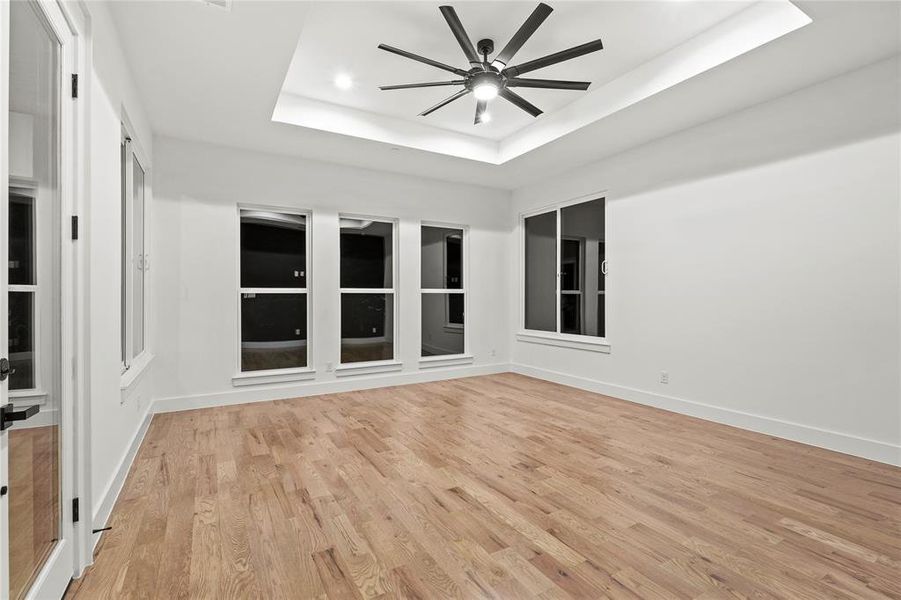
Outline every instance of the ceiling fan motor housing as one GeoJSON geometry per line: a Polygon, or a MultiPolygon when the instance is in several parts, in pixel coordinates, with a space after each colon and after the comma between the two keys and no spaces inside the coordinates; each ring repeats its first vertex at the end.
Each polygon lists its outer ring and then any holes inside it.
{"type": "Polygon", "coordinates": [[[466,79],[465,85],[467,89],[473,90],[478,86],[486,84],[491,85],[498,89],[504,88],[505,78],[496,68],[488,66],[488,70],[484,71],[477,68],[473,69],[470,74],[466,79]]]}
{"type": "Polygon", "coordinates": [[[483,55],[491,55],[494,51],[494,43],[492,39],[483,39],[478,42],[477,47],[479,54],[483,55]]]}

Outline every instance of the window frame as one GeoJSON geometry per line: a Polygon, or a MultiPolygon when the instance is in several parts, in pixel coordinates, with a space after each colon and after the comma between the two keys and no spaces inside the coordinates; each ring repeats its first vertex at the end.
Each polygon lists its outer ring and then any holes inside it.
{"type": "Polygon", "coordinates": [[[337,376],[352,374],[368,374],[401,369],[403,364],[399,359],[401,355],[399,331],[399,311],[400,307],[399,296],[400,285],[399,278],[399,220],[396,218],[354,213],[337,213],[337,248],[338,314],[337,345],[338,355],[334,371],[337,376]],[[348,219],[387,223],[392,226],[392,288],[345,288],[341,286],[341,245],[340,240],[341,232],[340,219],[348,219]],[[342,334],[341,306],[343,294],[388,294],[392,295],[393,327],[392,359],[343,363],[341,356],[342,334]]]}
{"type": "MultiPolygon", "coordinates": [[[[604,307],[605,337],[562,333],[561,300],[561,284],[562,274],[560,266],[563,240],[562,229],[562,210],[567,207],[598,200],[604,201],[604,244],[605,248],[604,273],[606,277],[606,264],[608,260],[610,221],[608,209],[609,203],[609,193],[605,190],[557,202],[520,213],[518,231],[519,243],[519,317],[516,337],[517,341],[606,353],[610,352],[611,347],[607,327],[609,320],[608,283],[604,283],[605,302],[604,307]],[[525,328],[526,268],[525,227],[525,219],[547,213],[556,213],[556,224],[555,263],[556,267],[555,296],[555,312],[556,330],[552,332],[525,328]]],[[[582,294],[584,306],[584,289],[582,294]]]]}
{"type": "Polygon", "coordinates": [[[135,383],[155,356],[152,351],[151,318],[150,231],[152,188],[152,166],[150,158],[137,138],[127,116],[122,117],[120,142],[120,311],[120,389],[127,390],[135,383]],[[142,220],[143,246],[140,261],[143,280],[142,293],[142,303],[143,349],[137,354],[133,353],[134,331],[134,281],[135,271],[132,267],[134,231],[134,161],[143,169],[143,216],[142,220]]]}
{"type": "MultiPolygon", "coordinates": [[[[417,243],[419,254],[419,308],[420,312],[419,325],[419,358],[420,366],[456,364],[462,364],[472,362],[473,358],[470,348],[470,337],[467,333],[467,316],[469,312],[469,295],[468,290],[470,282],[469,253],[470,227],[462,224],[432,221],[421,221],[417,243]],[[461,270],[462,284],[460,288],[423,288],[422,283],[422,227],[462,230],[461,245],[461,270]],[[463,340],[463,352],[458,354],[427,356],[422,356],[422,320],[421,315],[423,294],[463,294],[463,309],[464,321],[462,325],[449,322],[449,304],[445,298],[445,313],[444,326],[446,330],[457,331],[462,330],[463,340]]],[[[445,260],[442,268],[445,275],[444,280],[446,285],[447,279],[446,275],[447,261],[445,260]]],[[[447,236],[445,236],[442,248],[445,254],[447,236]]]]}
{"type": "Polygon", "coordinates": [[[235,280],[236,284],[235,303],[236,326],[235,337],[235,374],[232,378],[233,385],[238,386],[310,379],[315,378],[313,339],[314,326],[311,318],[313,301],[312,294],[312,210],[292,207],[243,203],[237,203],[235,213],[236,222],[235,253],[235,280]],[[306,296],[306,366],[281,369],[242,371],[241,351],[242,341],[242,297],[243,293],[266,294],[302,294],[306,296]],[[244,288],[241,284],[241,211],[262,211],[301,216],[305,217],[305,287],[244,288]]]}

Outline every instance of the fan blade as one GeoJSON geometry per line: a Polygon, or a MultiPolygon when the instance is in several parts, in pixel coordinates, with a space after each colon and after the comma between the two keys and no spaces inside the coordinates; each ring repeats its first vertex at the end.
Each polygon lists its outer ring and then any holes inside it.
{"type": "Polygon", "coordinates": [[[519,87],[549,89],[572,90],[586,91],[592,83],[590,82],[570,81],[543,79],[513,78],[506,81],[506,87],[519,87]]]}
{"type": "Polygon", "coordinates": [[[492,65],[499,69],[505,68],[512,58],[551,13],[553,9],[544,3],[540,3],[493,61],[492,65]]]}
{"type": "Polygon", "coordinates": [[[465,80],[451,80],[453,81],[430,82],[406,84],[388,85],[379,87],[380,90],[393,90],[406,89],[421,88],[443,86],[461,85],[465,84],[465,80]]]}
{"type": "Polygon", "coordinates": [[[535,117],[539,116],[543,112],[532,104],[514,92],[503,87],[499,92],[499,95],[513,104],[535,117]]]}
{"type": "Polygon", "coordinates": [[[506,68],[501,72],[507,77],[516,77],[521,74],[539,69],[572,59],[603,49],[602,41],[599,39],[584,44],[518,65],[506,68]]]}
{"type": "Polygon", "coordinates": [[[482,62],[464,28],[454,8],[450,6],[440,6],[439,9],[444,17],[467,59],[472,66],[481,66],[482,62]]]}
{"type": "Polygon", "coordinates": [[[487,102],[488,101],[484,100],[477,101],[475,117],[474,124],[478,125],[483,122],[484,118],[487,108],[487,102]]]}
{"type": "Polygon", "coordinates": [[[460,76],[464,76],[469,75],[467,71],[436,61],[384,44],[380,44],[378,48],[431,66],[448,71],[460,76]]]}
{"type": "Polygon", "coordinates": [[[471,92],[469,89],[465,89],[458,92],[435,105],[426,110],[422,112],[419,116],[426,116],[433,112],[471,92]]]}

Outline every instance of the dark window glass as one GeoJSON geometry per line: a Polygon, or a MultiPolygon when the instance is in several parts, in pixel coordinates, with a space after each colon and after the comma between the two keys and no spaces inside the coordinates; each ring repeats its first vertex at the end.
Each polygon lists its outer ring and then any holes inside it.
{"type": "Polygon", "coordinates": [[[565,239],[562,240],[561,279],[561,289],[566,291],[581,290],[581,268],[582,262],[581,258],[582,240],[565,239]]]}
{"type": "Polygon", "coordinates": [[[246,371],[298,368],[307,367],[307,301],[306,294],[287,293],[267,293],[263,294],[243,293],[241,297],[241,370],[246,371]]]}
{"type": "Polygon", "coordinates": [[[463,294],[425,293],[422,296],[421,327],[421,356],[433,356],[462,354],[464,350],[463,294]]]}
{"type": "Polygon", "coordinates": [[[462,252],[463,231],[459,229],[428,226],[421,226],[421,288],[426,289],[463,289],[463,276],[462,272],[463,260],[462,252]]]}
{"type": "Polygon", "coordinates": [[[561,296],[561,332],[568,333],[578,334],[582,332],[581,325],[582,298],[581,294],[565,294],[561,296]]]}
{"type": "Polygon", "coordinates": [[[550,212],[526,218],[524,224],[525,248],[525,328],[531,330],[556,331],[556,251],[557,219],[556,212],[550,212]]]}
{"type": "Polygon", "coordinates": [[[598,290],[605,291],[605,281],[606,277],[604,273],[605,253],[605,241],[600,241],[598,245],[598,290]]]}
{"type": "Polygon", "coordinates": [[[8,284],[13,285],[35,285],[34,268],[34,250],[35,246],[34,231],[34,201],[32,197],[16,193],[11,191],[9,195],[9,272],[8,284]]]}
{"type": "Polygon", "coordinates": [[[393,294],[342,293],[341,298],[341,362],[346,363],[389,360],[394,359],[394,331],[393,294]]]}
{"type": "Polygon", "coordinates": [[[464,308],[465,302],[463,294],[447,294],[448,316],[448,322],[451,324],[455,324],[464,325],[464,308]]]}
{"type": "Polygon", "coordinates": [[[589,336],[603,336],[603,320],[599,318],[603,308],[603,295],[597,292],[604,290],[604,279],[601,272],[604,254],[605,218],[605,203],[603,198],[561,208],[561,256],[560,260],[561,286],[560,308],[561,332],[589,336]]]}
{"type": "Polygon", "coordinates": [[[447,259],[447,289],[462,289],[462,237],[451,237],[446,238],[445,242],[447,259]]]}
{"type": "Polygon", "coordinates": [[[250,288],[278,287],[283,288],[306,288],[306,218],[302,215],[256,210],[241,210],[241,287],[250,288]]]}
{"type": "Polygon", "coordinates": [[[605,322],[605,294],[598,294],[597,309],[598,332],[597,333],[598,336],[603,337],[606,335],[605,322]]]}
{"type": "Polygon", "coordinates": [[[34,324],[34,292],[12,292],[8,294],[9,312],[8,332],[9,338],[9,356],[10,366],[12,370],[9,377],[9,390],[32,389],[35,385],[34,324]]]}
{"type": "Polygon", "coordinates": [[[389,289],[393,287],[393,227],[391,223],[369,221],[342,217],[340,233],[340,287],[345,288],[362,288],[389,289]]]}

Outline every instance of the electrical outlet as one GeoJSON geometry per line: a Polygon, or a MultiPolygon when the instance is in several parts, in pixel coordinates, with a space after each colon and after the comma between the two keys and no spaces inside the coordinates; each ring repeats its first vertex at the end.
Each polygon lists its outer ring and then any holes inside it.
{"type": "Polygon", "coordinates": [[[491,349],[489,353],[490,358],[491,357],[495,357],[496,353],[495,349],[491,349]]]}
{"type": "Polygon", "coordinates": [[[327,362],[326,365],[326,371],[328,372],[332,372],[333,370],[333,363],[331,362],[327,362]]]}
{"type": "Polygon", "coordinates": [[[669,375],[667,371],[661,371],[660,376],[660,383],[664,384],[668,384],[669,382],[669,375]]]}

